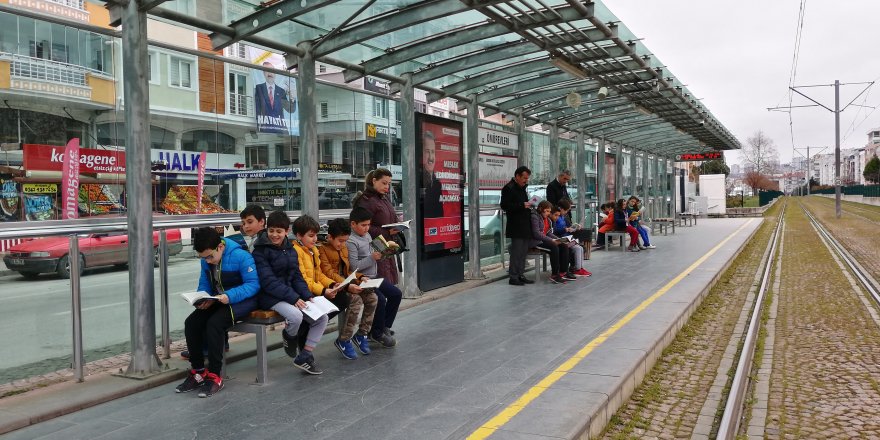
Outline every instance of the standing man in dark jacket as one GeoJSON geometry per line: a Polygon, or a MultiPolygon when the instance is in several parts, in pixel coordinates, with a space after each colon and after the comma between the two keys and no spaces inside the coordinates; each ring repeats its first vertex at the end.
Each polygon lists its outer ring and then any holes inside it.
{"type": "Polygon", "coordinates": [[[520,166],[515,171],[515,176],[502,188],[500,206],[507,216],[507,222],[506,237],[511,238],[509,276],[509,284],[519,286],[534,283],[524,276],[526,258],[532,237],[529,199],[526,189],[531,172],[527,166],[520,166]]]}
{"type": "Polygon", "coordinates": [[[558,174],[557,178],[549,183],[546,188],[546,200],[553,204],[553,206],[558,206],[560,200],[565,199],[571,200],[567,190],[567,184],[571,179],[571,174],[569,170],[563,170],[558,174]]]}

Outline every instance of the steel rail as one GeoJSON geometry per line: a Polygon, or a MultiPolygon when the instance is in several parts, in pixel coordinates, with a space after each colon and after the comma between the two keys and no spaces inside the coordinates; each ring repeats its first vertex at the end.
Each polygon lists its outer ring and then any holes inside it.
{"type": "Polygon", "coordinates": [[[771,238],[770,247],[770,252],[766,259],[759,290],[756,296],[748,327],[745,332],[745,339],[737,363],[736,369],[718,428],[717,439],[731,440],[737,437],[741,420],[741,415],[747,394],[753,358],[760,328],[764,300],[769,282],[778,243],[784,223],[785,206],[783,206],[776,227],[771,238]]]}
{"type": "Polygon", "coordinates": [[[840,256],[875,302],[880,306],[880,284],[870,275],[869,271],[862,266],[854,256],[852,256],[838,240],[834,238],[824,225],[816,218],[812,214],[803,204],[799,202],[801,208],[810,220],[812,225],[836,253],[840,256]]]}

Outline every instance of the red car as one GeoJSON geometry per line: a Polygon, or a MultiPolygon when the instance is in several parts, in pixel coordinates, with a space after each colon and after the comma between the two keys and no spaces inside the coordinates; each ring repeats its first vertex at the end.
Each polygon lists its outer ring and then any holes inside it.
{"type": "MultiPolygon", "coordinates": [[[[69,237],[57,236],[27,240],[12,247],[3,259],[7,268],[18,272],[26,278],[35,278],[41,273],[54,272],[63,278],[69,278],[69,237]]],[[[114,265],[123,266],[128,264],[128,235],[124,232],[115,232],[111,233],[98,233],[79,237],[80,265],[80,275],[86,269],[102,266],[114,265]]],[[[167,236],[169,255],[174,255],[182,252],[181,232],[177,229],[168,229],[167,236]]],[[[153,244],[156,256],[155,262],[158,266],[158,250],[159,234],[154,230],[153,237],[153,244]]]]}

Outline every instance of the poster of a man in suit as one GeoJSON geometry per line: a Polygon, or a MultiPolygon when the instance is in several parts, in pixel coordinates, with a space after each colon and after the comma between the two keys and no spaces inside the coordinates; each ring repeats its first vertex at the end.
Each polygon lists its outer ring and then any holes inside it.
{"type": "MultiPolygon", "coordinates": [[[[254,91],[254,106],[258,129],[258,132],[299,135],[295,79],[284,76],[277,76],[274,71],[255,69],[252,76],[255,84],[254,91]]],[[[276,69],[284,65],[279,61],[282,56],[259,50],[252,59],[255,63],[269,69],[276,69]]]]}

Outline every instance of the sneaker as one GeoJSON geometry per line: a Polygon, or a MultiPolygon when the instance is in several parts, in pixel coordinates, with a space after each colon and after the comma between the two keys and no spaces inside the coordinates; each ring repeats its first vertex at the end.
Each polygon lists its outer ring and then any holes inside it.
{"type": "Polygon", "coordinates": [[[209,372],[205,377],[205,382],[198,395],[198,397],[203,398],[210,397],[218,392],[223,389],[223,383],[222,378],[215,374],[209,372]]]}
{"type": "Polygon", "coordinates": [[[396,341],[394,337],[383,332],[380,336],[370,335],[368,340],[375,342],[379,344],[385,348],[391,348],[396,345],[396,341]]]}
{"type": "Polygon", "coordinates": [[[305,372],[312,375],[319,375],[324,372],[315,365],[313,353],[303,350],[294,360],[294,366],[301,369],[305,372]]]}
{"type": "Polygon", "coordinates": [[[647,249],[656,249],[656,246],[652,245],[648,245],[643,248],[647,249]]]}
{"type": "Polygon", "coordinates": [[[343,341],[337,338],[334,342],[334,346],[338,349],[345,358],[351,360],[357,359],[357,354],[355,351],[354,345],[351,340],[343,341]]]}
{"type": "Polygon", "coordinates": [[[282,330],[283,347],[285,352],[289,357],[294,358],[298,355],[298,350],[297,337],[288,335],[285,330],[282,330]]]}
{"type": "Polygon", "coordinates": [[[627,250],[631,252],[639,252],[640,250],[639,248],[635,246],[632,246],[627,249],[627,250]]]}
{"type": "MultiPolygon", "coordinates": [[[[366,335],[356,334],[353,338],[354,346],[357,350],[359,352],[364,355],[368,355],[372,352],[369,346],[368,338],[366,335]]],[[[353,341],[349,341],[350,344],[353,341]]]]}
{"type": "Polygon", "coordinates": [[[588,277],[592,275],[593,274],[583,268],[581,268],[574,272],[576,275],[588,277]]]}
{"type": "Polygon", "coordinates": [[[189,355],[189,351],[187,350],[185,350],[180,353],[181,358],[185,360],[189,360],[190,356],[189,355]]]}
{"type": "Polygon", "coordinates": [[[557,274],[555,274],[550,276],[550,281],[555,284],[565,284],[566,280],[557,274]]]}
{"type": "Polygon", "coordinates": [[[561,275],[564,279],[571,280],[576,280],[577,278],[577,276],[571,272],[566,272],[568,273],[561,274],[561,275]]]}
{"type": "Polygon", "coordinates": [[[523,282],[525,284],[533,284],[535,280],[531,280],[527,278],[524,276],[520,276],[519,279],[519,281],[523,282]]]}
{"type": "Polygon", "coordinates": [[[648,249],[648,248],[642,245],[638,245],[638,247],[641,251],[642,250],[648,249]]]}
{"type": "Polygon", "coordinates": [[[175,388],[175,393],[184,393],[192,391],[200,388],[205,384],[204,370],[199,371],[192,369],[187,377],[184,382],[179,385],[175,388]]]}

